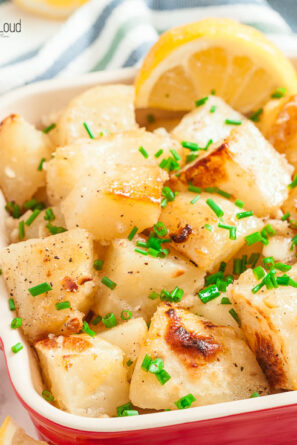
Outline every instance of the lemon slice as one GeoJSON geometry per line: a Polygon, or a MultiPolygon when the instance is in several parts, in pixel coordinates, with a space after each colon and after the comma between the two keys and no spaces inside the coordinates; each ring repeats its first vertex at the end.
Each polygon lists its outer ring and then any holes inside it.
{"type": "Polygon", "coordinates": [[[213,91],[238,111],[248,113],[263,105],[269,98],[272,92],[279,87],[286,88],[288,93],[297,92],[297,75],[289,60],[261,33],[255,29],[228,19],[211,18],[175,28],[163,34],[147,55],[143,63],[135,82],[136,92],[136,106],[140,108],[151,107],[174,110],[191,110],[194,106],[194,101],[208,95],[213,91]]]}
{"type": "Polygon", "coordinates": [[[47,445],[46,442],[40,441],[35,440],[26,435],[23,429],[16,424],[13,419],[8,416],[5,420],[0,429],[0,445],[10,445],[14,444],[29,445],[36,445],[40,444],[43,445],[47,445]]]}
{"type": "Polygon", "coordinates": [[[43,16],[54,19],[64,19],[68,17],[72,12],[83,4],[89,0],[14,0],[17,5],[26,10],[37,14],[43,16]]]}

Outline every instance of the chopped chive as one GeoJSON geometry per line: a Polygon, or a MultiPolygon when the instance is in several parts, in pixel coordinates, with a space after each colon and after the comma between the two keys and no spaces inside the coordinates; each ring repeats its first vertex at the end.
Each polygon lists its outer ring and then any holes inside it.
{"type": "Polygon", "coordinates": [[[148,371],[153,374],[156,374],[160,372],[164,367],[164,363],[162,359],[161,358],[157,358],[154,360],[152,360],[149,366],[148,371]]]}
{"type": "Polygon", "coordinates": [[[46,160],[47,159],[43,158],[40,160],[40,162],[37,169],[38,171],[42,171],[43,169],[43,165],[46,160]]]}
{"type": "Polygon", "coordinates": [[[165,198],[163,198],[161,202],[161,208],[165,208],[167,206],[168,202],[169,201],[165,198]]]}
{"type": "Polygon", "coordinates": [[[284,87],[280,87],[276,89],[271,95],[272,98],[278,98],[276,99],[280,98],[284,97],[284,96],[286,93],[287,89],[284,87]]]}
{"type": "Polygon", "coordinates": [[[244,272],[246,269],[247,259],[247,255],[243,255],[241,259],[241,272],[244,272]]]}
{"type": "Polygon", "coordinates": [[[228,199],[231,198],[231,194],[225,191],[218,188],[217,187],[216,193],[228,199]]]}
{"type": "Polygon", "coordinates": [[[62,301],[64,302],[59,302],[55,304],[56,308],[56,309],[60,311],[61,310],[67,309],[71,307],[71,305],[69,301],[62,301]]]}
{"type": "Polygon", "coordinates": [[[226,119],[225,122],[225,124],[230,125],[236,125],[238,126],[242,124],[242,121],[229,119],[226,119]]]}
{"type": "Polygon", "coordinates": [[[162,188],[162,194],[167,200],[168,201],[172,201],[174,200],[176,195],[175,194],[168,186],[166,186],[162,188]]]}
{"type": "Polygon", "coordinates": [[[20,206],[13,201],[11,201],[6,204],[5,209],[13,218],[18,219],[21,215],[21,211],[20,206]]]}
{"type": "Polygon", "coordinates": [[[118,324],[116,319],[114,313],[111,312],[102,317],[102,321],[105,326],[105,327],[110,328],[114,327],[118,324]]]}
{"type": "Polygon", "coordinates": [[[151,363],[152,362],[152,358],[147,354],[146,354],[141,365],[141,368],[146,371],[148,371],[151,363]]]}
{"type": "Polygon", "coordinates": [[[228,297],[223,297],[221,300],[221,304],[223,304],[227,305],[232,304],[228,297]]]}
{"type": "Polygon", "coordinates": [[[14,318],[11,323],[11,328],[14,329],[20,328],[22,325],[22,318],[14,318]]]}
{"type": "Polygon", "coordinates": [[[139,253],[145,256],[149,255],[148,254],[148,251],[143,250],[143,249],[136,248],[133,250],[137,253],[139,253]]]}
{"type": "Polygon", "coordinates": [[[255,392],[252,393],[250,397],[251,398],[253,398],[260,397],[259,393],[255,391],[255,392]]]}
{"type": "Polygon", "coordinates": [[[296,187],[297,185],[297,175],[295,175],[292,182],[287,186],[292,189],[296,187]]]}
{"type": "Polygon", "coordinates": [[[101,270],[102,270],[104,262],[104,260],[96,259],[93,263],[93,265],[94,269],[98,271],[101,270]]]}
{"type": "Polygon", "coordinates": [[[142,247],[147,248],[148,246],[149,245],[145,242],[137,241],[136,244],[138,247],[142,247]]]}
{"type": "Polygon", "coordinates": [[[42,391],[42,396],[47,402],[52,403],[54,401],[54,397],[50,391],[45,389],[45,390],[42,391]]]}
{"type": "Polygon", "coordinates": [[[144,148],[143,146],[140,146],[138,150],[143,156],[146,160],[147,159],[149,158],[149,154],[147,152],[144,148]]]}
{"type": "Polygon", "coordinates": [[[157,151],[154,156],[156,157],[154,158],[159,158],[163,153],[164,151],[165,150],[161,149],[157,151]]]}
{"type": "Polygon", "coordinates": [[[92,337],[95,337],[96,335],[96,333],[92,330],[90,329],[89,325],[85,320],[83,323],[82,331],[92,337]]]}
{"type": "Polygon", "coordinates": [[[219,271],[224,273],[226,269],[227,264],[225,264],[227,263],[223,261],[220,263],[219,270],[219,271]]]}
{"type": "Polygon", "coordinates": [[[219,228],[221,228],[225,229],[229,231],[229,239],[234,240],[236,240],[236,227],[234,226],[229,225],[219,222],[218,225],[219,228]]]}
{"type": "Polygon", "coordinates": [[[260,118],[260,116],[261,116],[263,112],[263,108],[259,108],[259,109],[252,113],[249,118],[251,120],[254,122],[259,122],[260,118]]]}
{"type": "Polygon", "coordinates": [[[216,105],[212,105],[209,111],[210,113],[214,113],[216,111],[217,107],[216,105]]]}
{"type": "Polygon", "coordinates": [[[223,272],[221,271],[219,271],[215,273],[207,276],[205,279],[205,284],[207,285],[211,284],[215,284],[217,280],[218,279],[222,279],[223,277],[223,272]]]}
{"type": "Polygon", "coordinates": [[[130,358],[126,363],[126,364],[129,368],[133,363],[133,362],[130,358]]]}
{"type": "Polygon", "coordinates": [[[297,288],[297,282],[291,278],[289,276],[289,286],[291,286],[297,288]]]}
{"type": "Polygon", "coordinates": [[[274,263],[274,258],[272,257],[265,257],[267,258],[263,258],[263,261],[262,259],[264,265],[266,268],[270,268],[273,267],[275,262],[274,263]]]}
{"type": "Polygon", "coordinates": [[[27,210],[31,209],[34,210],[35,208],[39,203],[36,199],[32,198],[34,199],[29,200],[24,203],[24,208],[27,210]]]}
{"type": "Polygon", "coordinates": [[[155,116],[152,114],[147,114],[146,118],[148,123],[154,123],[155,121],[155,116]]]}
{"type": "Polygon", "coordinates": [[[265,284],[262,280],[262,282],[258,284],[253,288],[252,289],[252,293],[254,293],[254,294],[258,292],[264,285],[265,284]]]}
{"type": "Polygon", "coordinates": [[[11,351],[16,354],[17,353],[23,349],[23,345],[19,342],[17,343],[13,346],[11,347],[11,351]]]}
{"type": "Polygon", "coordinates": [[[92,321],[92,323],[91,321],[92,325],[96,326],[97,325],[102,321],[102,317],[99,315],[97,315],[92,321]]]}
{"type": "Polygon", "coordinates": [[[139,412],[136,410],[124,410],[122,414],[123,417],[128,416],[132,416],[139,415],[139,412]]]}
{"type": "Polygon", "coordinates": [[[288,219],[289,219],[290,215],[290,213],[288,212],[284,214],[281,218],[282,221],[284,221],[288,219]]]}
{"type": "Polygon", "coordinates": [[[253,252],[255,253],[252,253],[247,262],[249,264],[251,264],[251,267],[254,268],[260,256],[260,255],[261,254],[253,252]]]}
{"type": "Polygon", "coordinates": [[[47,208],[45,211],[44,218],[44,220],[48,221],[52,221],[55,220],[55,216],[52,209],[51,208],[47,208]]]}
{"type": "Polygon", "coordinates": [[[37,209],[36,208],[25,222],[26,225],[29,226],[31,225],[34,220],[38,217],[41,212],[41,211],[37,209]]]}
{"type": "Polygon", "coordinates": [[[218,218],[224,216],[224,213],[222,209],[210,198],[209,197],[206,201],[207,205],[211,208],[218,218]]]}
{"type": "Polygon", "coordinates": [[[214,227],[211,225],[207,223],[204,225],[204,228],[211,232],[214,230],[214,227]]]}
{"type": "Polygon", "coordinates": [[[123,310],[121,313],[121,319],[125,321],[129,320],[129,318],[130,320],[132,316],[132,312],[128,310],[123,310]]]}
{"type": "Polygon", "coordinates": [[[200,195],[197,195],[197,196],[193,198],[190,202],[191,204],[195,204],[200,198],[200,195]]]}
{"type": "Polygon", "coordinates": [[[163,369],[158,373],[156,374],[155,375],[161,384],[162,385],[163,385],[168,381],[172,378],[171,377],[167,371],[163,369]]]}
{"type": "Polygon", "coordinates": [[[28,289],[29,293],[34,297],[42,294],[52,290],[52,287],[46,282],[44,282],[40,284],[28,289]]]}
{"type": "Polygon", "coordinates": [[[208,98],[208,96],[206,96],[200,99],[195,101],[195,106],[198,107],[203,105],[207,102],[208,98]]]}
{"type": "Polygon", "coordinates": [[[244,206],[244,202],[238,199],[235,200],[235,205],[240,208],[243,208],[244,206]]]}
{"type": "Polygon", "coordinates": [[[263,266],[259,266],[254,269],[253,268],[253,273],[257,280],[263,279],[266,274],[265,271],[262,267],[263,266]]]}
{"type": "Polygon", "coordinates": [[[134,226],[128,236],[128,240],[132,241],[132,240],[136,234],[138,230],[139,229],[135,226],[134,226]]]}
{"type": "Polygon", "coordinates": [[[233,308],[229,310],[229,313],[238,324],[239,326],[241,325],[239,317],[236,311],[233,308]]]}
{"type": "Polygon", "coordinates": [[[150,293],[148,297],[149,298],[153,300],[154,300],[158,298],[159,298],[159,294],[156,292],[154,291],[150,293]]]}
{"type": "Polygon", "coordinates": [[[240,212],[236,214],[236,218],[239,219],[241,219],[252,216],[253,215],[253,211],[246,211],[244,212],[240,212]]]}
{"type": "Polygon", "coordinates": [[[283,272],[285,272],[289,271],[292,267],[292,266],[282,263],[278,262],[274,264],[274,267],[279,270],[283,272]]]}
{"type": "Polygon", "coordinates": [[[19,224],[19,238],[20,240],[24,239],[25,235],[25,223],[24,221],[20,221],[19,224]]]}
{"type": "Polygon", "coordinates": [[[2,274],[2,269],[0,269],[0,277],[2,274]]]}
{"type": "Polygon", "coordinates": [[[125,404],[116,408],[117,413],[118,417],[122,417],[124,411],[128,411],[132,410],[132,406],[131,402],[129,402],[125,404]]]}
{"type": "Polygon", "coordinates": [[[117,285],[117,284],[108,278],[109,277],[104,276],[101,281],[102,285],[103,284],[112,290],[114,290],[117,285]]]}
{"type": "Polygon", "coordinates": [[[199,187],[197,187],[191,184],[189,184],[188,187],[188,191],[196,193],[199,193],[197,194],[201,193],[202,189],[199,187]]]}
{"type": "Polygon", "coordinates": [[[239,258],[235,258],[233,261],[233,273],[236,275],[240,275],[242,270],[242,260],[239,258]]]}
{"type": "Polygon", "coordinates": [[[192,153],[186,156],[186,162],[187,164],[192,162],[196,160],[198,156],[199,155],[197,155],[193,153],[192,153]]]}
{"type": "Polygon", "coordinates": [[[54,235],[62,233],[68,230],[66,228],[53,225],[50,223],[49,222],[46,226],[46,227],[52,235],[54,235]]]}
{"type": "Polygon", "coordinates": [[[181,398],[175,402],[174,402],[178,409],[184,409],[189,408],[192,404],[192,403],[196,401],[196,399],[191,393],[181,398]]]}
{"type": "Polygon", "coordinates": [[[262,236],[260,232],[255,232],[245,237],[246,243],[249,246],[254,244],[260,241],[262,241],[262,236]]]}
{"type": "Polygon", "coordinates": [[[53,123],[51,124],[47,127],[42,130],[42,132],[46,134],[48,133],[56,127],[56,125],[57,124],[53,123]]]}
{"type": "Polygon", "coordinates": [[[8,303],[9,301],[9,308],[11,311],[15,311],[15,303],[13,298],[9,298],[8,303]]]}
{"type": "Polygon", "coordinates": [[[192,151],[198,151],[199,149],[199,148],[198,144],[193,142],[187,141],[182,141],[181,144],[184,148],[190,149],[192,151]]]}
{"type": "Polygon", "coordinates": [[[215,95],[216,94],[216,90],[214,89],[211,90],[211,95],[215,95]]]}
{"type": "Polygon", "coordinates": [[[86,122],[83,122],[83,125],[90,138],[90,139],[94,139],[95,137],[89,126],[86,122]]]}
{"type": "Polygon", "coordinates": [[[198,294],[202,303],[206,303],[214,299],[220,295],[220,292],[216,284],[213,284],[199,291],[198,294]]]}
{"type": "Polygon", "coordinates": [[[262,231],[265,235],[266,233],[270,236],[275,236],[276,234],[276,230],[270,225],[272,224],[267,224],[263,229],[261,232],[262,234],[262,231]]]}
{"type": "Polygon", "coordinates": [[[176,161],[180,161],[181,159],[180,155],[179,155],[175,149],[170,149],[170,151],[172,155],[176,161]]]}
{"type": "Polygon", "coordinates": [[[167,235],[168,231],[166,227],[163,222],[158,222],[153,226],[154,232],[158,235],[156,236],[162,237],[167,235]]]}

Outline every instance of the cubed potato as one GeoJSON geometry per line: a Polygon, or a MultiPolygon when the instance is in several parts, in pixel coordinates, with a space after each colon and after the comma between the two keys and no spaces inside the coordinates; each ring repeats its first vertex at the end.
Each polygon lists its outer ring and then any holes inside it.
{"type": "Polygon", "coordinates": [[[122,310],[130,310],[134,317],[142,317],[148,322],[160,302],[159,298],[152,299],[148,296],[153,292],[160,294],[161,290],[165,289],[171,292],[176,287],[183,288],[185,296],[190,295],[201,289],[204,284],[204,273],[189,261],[171,248],[171,253],[164,258],[145,256],[135,251],[136,244],[125,239],[114,240],[108,251],[102,272],[102,276],[106,276],[118,285],[112,290],[100,282],[96,302],[95,311],[101,315],[111,312],[113,312],[119,320],[122,310]]]}
{"type": "Polygon", "coordinates": [[[49,221],[44,219],[46,210],[42,210],[38,216],[34,220],[30,225],[27,225],[26,222],[32,214],[32,210],[29,210],[22,215],[19,219],[15,219],[11,217],[7,218],[6,223],[7,232],[11,243],[15,243],[20,241],[19,234],[19,221],[25,221],[25,235],[22,241],[35,238],[44,238],[52,234],[46,226],[50,223],[55,226],[61,227],[65,227],[65,221],[63,215],[58,207],[51,207],[55,217],[54,221],[49,221]]]}
{"type": "MultiPolygon", "coordinates": [[[[220,98],[212,95],[209,95],[205,104],[200,106],[184,116],[179,123],[171,132],[171,136],[181,142],[186,141],[197,143],[199,147],[205,147],[210,139],[213,141],[207,152],[203,151],[194,152],[200,159],[210,152],[229,135],[231,131],[236,126],[224,124],[226,119],[238,121],[245,121],[245,118],[241,114],[234,110],[220,98]],[[210,109],[216,109],[211,114],[210,109]]],[[[189,149],[185,149],[186,154],[190,153],[189,149]]]]}
{"type": "Polygon", "coordinates": [[[182,192],[162,210],[160,219],[169,230],[173,243],[174,248],[181,252],[197,264],[201,270],[211,271],[215,270],[222,260],[227,261],[245,244],[245,237],[251,233],[262,229],[264,223],[258,218],[253,216],[242,219],[237,219],[236,214],[241,210],[230,201],[220,196],[207,193],[202,193],[200,198],[194,205],[190,202],[196,195],[189,192],[182,192]],[[210,198],[224,211],[224,224],[231,225],[236,227],[236,240],[229,239],[229,231],[218,227],[219,219],[205,201],[210,198]],[[208,225],[212,226],[212,232],[209,228],[208,225]]]}
{"type": "Polygon", "coordinates": [[[112,344],[121,348],[124,353],[124,363],[127,368],[128,374],[128,378],[130,381],[135,366],[136,360],[139,354],[141,347],[146,339],[148,332],[148,328],[146,323],[143,318],[139,317],[139,318],[132,319],[117,326],[99,333],[100,338],[102,338],[112,344]]]}
{"type": "Polygon", "coordinates": [[[161,190],[168,176],[163,170],[155,166],[141,166],[137,167],[131,166],[124,168],[120,165],[115,165],[101,174],[96,171],[90,172],[88,176],[78,183],[62,203],[61,208],[68,229],[79,227],[87,229],[93,235],[96,240],[104,240],[109,241],[115,238],[126,237],[135,225],[141,231],[154,225],[158,220],[160,214],[161,190]]]}
{"type": "Polygon", "coordinates": [[[297,166],[297,95],[292,96],[270,101],[264,108],[263,116],[260,118],[259,126],[264,135],[274,147],[278,151],[285,154],[289,162],[296,168],[297,166]]]}
{"type": "Polygon", "coordinates": [[[289,227],[288,221],[274,220],[268,220],[267,222],[272,226],[276,233],[275,235],[269,239],[269,244],[263,246],[262,254],[264,257],[268,257],[272,256],[276,262],[282,262],[286,264],[294,264],[296,261],[296,246],[292,245],[292,239],[295,235],[296,231],[289,227]]]}
{"type": "Polygon", "coordinates": [[[44,338],[49,334],[71,334],[81,330],[83,317],[89,310],[93,303],[93,296],[96,290],[94,277],[93,260],[93,247],[91,235],[81,228],[70,231],[40,239],[29,240],[11,245],[0,252],[0,262],[4,278],[9,294],[14,300],[18,316],[22,318],[22,328],[24,333],[31,342],[44,338]],[[34,297],[30,294],[29,289],[45,282],[53,288],[49,291],[34,297]],[[69,300],[71,307],[63,310],[57,310],[56,303],[69,300]]]}
{"type": "Polygon", "coordinates": [[[119,347],[113,345],[99,337],[91,337],[85,334],[66,337],[57,337],[41,340],[34,345],[38,354],[45,383],[54,396],[56,405],[72,414],[89,417],[116,416],[116,407],[128,402],[129,385],[127,379],[127,372],[123,364],[123,353],[119,347]]]}
{"type": "Polygon", "coordinates": [[[116,132],[137,127],[134,111],[134,88],[131,86],[117,84],[119,85],[102,85],[89,89],[73,99],[62,113],[59,119],[55,130],[57,145],[66,145],[72,143],[81,138],[90,138],[83,124],[85,121],[96,139],[104,134],[116,132]]]}
{"type": "Polygon", "coordinates": [[[87,140],[68,146],[58,148],[53,159],[47,165],[47,188],[49,200],[53,206],[60,203],[80,180],[88,175],[89,171],[95,168],[101,172],[111,168],[115,164],[123,164],[123,169],[127,169],[129,165],[134,167],[143,166],[157,166],[165,158],[171,155],[170,150],[174,148],[177,152],[182,153],[182,149],[180,145],[166,134],[154,134],[144,131],[144,129],[136,129],[103,137],[99,140],[87,140]],[[145,149],[149,156],[148,160],[138,151],[141,146],[145,149]],[[163,154],[157,159],[154,155],[158,150],[163,150],[163,154]]]}
{"type": "Polygon", "coordinates": [[[288,185],[291,181],[291,175],[293,171],[293,167],[289,165],[285,158],[273,149],[253,123],[247,121],[232,131],[229,137],[213,151],[203,158],[194,161],[182,170],[178,180],[185,184],[191,183],[201,187],[217,186],[244,202],[246,208],[254,211],[257,216],[273,215],[288,197],[288,185]]]}
{"type": "Polygon", "coordinates": [[[296,187],[291,190],[290,190],[288,199],[285,201],[282,207],[283,212],[285,213],[289,212],[290,214],[290,219],[293,219],[296,225],[297,223],[297,187],[296,187]]]}
{"type": "Polygon", "coordinates": [[[51,152],[50,144],[46,135],[36,129],[22,118],[18,115],[13,114],[7,117],[0,125],[0,154],[1,158],[0,169],[0,186],[5,196],[7,201],[14,201],[20,205],[33,196],[37,189],[45,185],[45,172],[38,169],[42,158],[49,159],[51,152]]]}
{"type": "MultiPolygon", "coordinates": [[[[297,311],[297,288],[290,286],[279,286],[278,288],[268,290],[264,285],[256,294],[251,291],[259,282],[255,277],[252,271],[248,270],[242,274],[234,284],[228,288],[228,296],[233,302],[236,311],[240,318],[243,331],[251,348],[254,352],[260,365],[265,373],[270,385],[275,389],[280,389],[297,390],[297,384],[296,371],[297,355],[295,345],[297,333],[296,317],[297,311]]],[[[297,266],[295,265],[287,274],[296,281],[297,278],[297,266]]]]}
{"type": "Polygon", "coordinates": [[[262,395],[267,393],[267,382],[253,354],[243,340],[239,338],[231,327],[224,327],[216,326],[206,319],[195,315],[172,304],[162,304],[158,309],[152,319],[147,340],[141,349],[132,378],[130,389],[130,398],[133,404],[139,407],[159,410],[164,409],[177,409],[175,402],[190,393],[197,399],[191,406],[198,406],[247,398],[255,391],[262,395]],[[153,359],[159,358],[163,360],[165,370],[171,377],[165,384],[161,385],[157,376],[141,368],[146,353],[153,359]]]}

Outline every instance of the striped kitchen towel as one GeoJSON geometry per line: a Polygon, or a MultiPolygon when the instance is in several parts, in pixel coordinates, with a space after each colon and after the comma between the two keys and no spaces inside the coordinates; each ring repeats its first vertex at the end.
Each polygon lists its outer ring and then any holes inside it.
{"type": "Polygon", "coordinates": [[[255,27],[268,34],[278,44],[284,44],[287,49],[291,46],[294,53],[297,46],[295,37],[290,36],[291,30],[279,14],[270,7],[265,0],[91,0],[79,9],[65,22],[42,19],[21,10],[9,0],[0,0],[0,93],[37,81],[58,77],[68,77],[94,71],[137,65],[157,39],[159,34],[171,27],[212,16],[221,17],[230,17],[255,27]]]}

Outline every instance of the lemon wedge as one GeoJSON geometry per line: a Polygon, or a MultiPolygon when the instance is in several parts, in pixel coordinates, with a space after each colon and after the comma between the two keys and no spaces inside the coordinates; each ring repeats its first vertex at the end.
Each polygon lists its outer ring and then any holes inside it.
{"type": "Polygon", "coordinates": [[[172,29],[164,33],[148,53],[141,67],[135,82],[136,92],[136,107],[141,108],[152,107],[171,110],[191,110],[194,106],[195,100],[207,96],[212,92],[221,97],[235,109],[244,113],[248,113],[262,106],[270,97],[275,88],[285,88],[288,94],[297,92],[297,76],[292,64],[262,33],[253,28],[228,19],[209,18],[204,20],[172,29]]]}
{"type": "Polygon", "coordinates": [[[89,0],[14,0],[17,5],[22,8],[30,12],[43,16],[54,19],[64,19],[68,17],[73,11],[89,0]]]}
{"type": "Polygon", "coordinates": [[[25,434],[24,430],[17,425],[12,418],[8,416],[0,428],[0,445],[10,445],[14,444],[31,445],[47,445],[46,442],[34,440],[25,434]]]}

